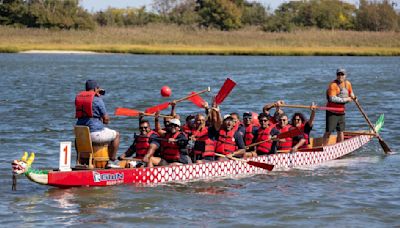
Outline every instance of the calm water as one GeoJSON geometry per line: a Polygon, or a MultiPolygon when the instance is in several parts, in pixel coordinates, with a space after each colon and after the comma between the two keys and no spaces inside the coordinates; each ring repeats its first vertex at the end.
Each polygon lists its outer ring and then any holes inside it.
{"type": "MultiPolygon", "coordinates": [[[[292,104],[309,104],[313,101],[322,106],[325,102],[325,90],[329,81],[334,80],[336,67],[343,67],[347,69],[356,94],[371,119],[375,121],[380,113],[385,113],[385,124],[382,136],[394,151],[398,151],[400,146],[398,133],[400,105],[398,94],[399,89],[400,57],[240,57],[218,56],[84,55],[0,54],[0,175],[0,221],[8,226],[95,225],[102,225],[123,227],[133,225],[156,226],[281,226],[376,227],[399,226],[400,204],[400,158],[398,154],[384,156],[379,144],[375,140],[353,154],[342,159],[317,166],[238,179],[220,180],[182,184],[172,184],[155,187],[118,186],[102,188],[82,188],[60,189],[34,184],[25,178],[19,178],[16,192],[11,192],[11,161],[22,156],[23,151],[36,151],[35,167],[58,167],[58,149],[60,141],[73,141],[74,108],[73,103],[75,94],[83,88],[86,79],[95,79],[108,91],[104,98],[109,112],[120,106],[142,110],[146,108],[169,100],[183,97],[191,91],[199,91],[211,86],[213,93],[202,96],[208,101],[218,90],[228,75],[239,84],[221,106],[223,113],[251,111],[259,112],[264,104],[280,99],[292,104]],[[172,87],[172,99],[161,98],[158,91],[164,84],[172,87]]],[[[137,125],[137,119],[112,116],[110,127],[119,130],[123,136],[119,153],[127,149],[137,125]]],[[[347,127],[350,131],[368,128],[354,104],[349,104],[347,118],[347,127]]],[[[177,107],[177,112],[184,116],[202,111],[189,102],[181,102],[177,107]]],[[[324,113],[318,111],[313,136],[322,136],[324,124],[324,113]]],[[[286,110],[290,114],[297,110],[286,110]]]]}

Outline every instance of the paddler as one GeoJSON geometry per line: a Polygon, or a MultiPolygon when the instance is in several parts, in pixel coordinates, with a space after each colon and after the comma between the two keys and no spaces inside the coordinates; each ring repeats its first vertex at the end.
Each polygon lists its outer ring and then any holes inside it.
{"type": "Polygon", "coordinates": [[[315,116],[315,113],[316,107],[314,103],[310,106],[311,113],[308,121],[305,117],[304,114],[298,112],[294,113],[291,119],[291,125],[295,127],[301,128],[303,130],[303,134],[301,134],[292,138],[292,147],[291,152],[295,152],[300,148],[306,148],[309,146],[310,142],[310,133],[312,129],[315,116]]]}
{"type": "Polygon", "coordinates": [[[143,161],[142,163],[144,157],[147,153],[151,143],[159,137],[157,133],[151,129],[149,121],[145,119],[140,120],[139,128],[140,134],[138,135],[134,135],[134,139],[133,142],[129,148],[122,155],[118,157],[118,160],[124,160],[129,157],[135,154],[135,158],[132,158],[134,162],[130,162],[130,164],[133,164],[135,168],[136,167],[140,167],[144,165],[143,161]]]}
{"type": "Polygon", "coordinates": [[[264,112],[259,114],[258,118],[260,125],[260,126],[257,133],[257,137],[255,142],[264,142],[256,146],[256,151],[257,155],[261,155],[272,154],[276,152],[276,148],[277,142],[273,140],[279,133],[279,131],[274,127],[275,125],[270,123],[270,116],[264,112]]]}
{"type": "Polygon", "coordinates": [[[343,111],[326,111],[326,126],[325,133],[323,137],[323,145],[327,145],[329,141],[329,138],[332,132],[336,130],[337,132],[337,142],[340,142],[344,140],[345,122],[345,104],[351,101],[356,98],[353,91],[351,83],[346,79],[346,70],[342,68],[338,68],[336,72],[336,80],[332,81],[329,85],[326,95],[328,101],[326,106],[328,107],[343,108],[343,111]]]}
{"type": "Polygon", "coordinates": [[[188,164],[193,163],[188,155],[188,151],[186,147],[188,143],[188,139],[184,133],[180,130],[181,124],[179,119],[171,119],[166,127],[166,132],[162,136],[161,134],[162,140],[153,140],[150,144],[149,150],[145,156],[144,155],[143,161],[148,163],[148,167],[168,165],[181,164],[188,164]],[[153,157],[155,151],[161,147],[161,157],[153,157]]]}
{"type": "Polygon", "coordinates": [[[222,154],[229,158],[236,157],[242,157],[245,153],[245,146],[242,134],[239,133],[239,131],[235,130],[235,125],[232,116],[228,114],[224,116],[222,125],[221,126],[217,133],[216,142],[216,147],[215,149],[216,153],[222,154]]]}
{"type": "Polygon", "coordinates": [[[110,122],[110,118],[107,113],[106,108],[101,96],[105,94],[105,90],[101,89],[97,82],[93,80],[87,80],[85,84],[85,90],[78,93],[75,99],[76,118],[78,119],[76,125],[88,126],[90,130],[90,136],[93,143],[103,144],[107,143],[109,145],[108,148],[109,157],[110,161],[106,164],[108,168],[120,168],[116,160],[116,157],[119,146],[120,138],[120,134],[116,131],[103,126],[110,122]]]}
{"type": "MultiPolygon", "coordinates": [[[[280,133],[288,132],[292,127],[289,123],[288,120],[288,116],[285,114],[281,114],[280,116],[279,114],[278,122],[275,126],[275,127],[279,132],[280,133]]],[[[287,137],[287,138],[280,139],[278,143],[278,150],[290,151],[292,147],[292,139],[291,137],[287,137]]]]}
{"type": "MultiPolygon", "coordinates": [[[[255,142],[258,136],[258,131],[259,127],[258,127],[254,124],[253,123],[253,114],[250,112],[246,112],[244,113],[243,114],[243,126],[245,130],[245,132],[243,138],[246,146],[247,146],[255,142]]],[[[244,157],[250,157],[257,156],[256,152],[254,151],[254,147],[249,147],[251,148],[247,149],[244,157]]]]}

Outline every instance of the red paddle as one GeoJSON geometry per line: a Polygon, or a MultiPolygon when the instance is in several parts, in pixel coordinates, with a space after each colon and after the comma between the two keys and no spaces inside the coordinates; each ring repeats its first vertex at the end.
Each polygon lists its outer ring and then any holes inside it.
{"type": "Polygon", "coordinates": [[[227,78],[223,85],[216,96],[215,101],[216,104],[218,105],[224,101],[224,100],[230,93],[236,85],[236,83],[232,80],[229,78],[227,78]]]}
{"type": "MultiPolygon", "coordinates": [[[[205,101],[204,101],[200,95],[197,94],[189,98],[190,101],[200,108],[204,108],[205,101]]],[[[190,93],[193,94],[195,94],[195,92],[190,93]]]]}
{"type": "Polygon", "coordinates": [[[171,102],[166,102],[161,104],[145,109],[146,114],[147,113],[154,113],[158,111],[161,111],[167,108],[168,108],[168,107],[170,103],[171,102]]]}
{"type": "Polygon", "coordinates": [[[256,167],[268,170],[268,171],[272,171],[274,167],[274,165],[266,163],[245,160],[234,157],[227,157],[227,156],[222,154],[216,153],[216,156],[228,158],[229,159],[243,162],[256,167]]]}
{"type": "MultiPolygon", "coordinates": [[[[145,112],[148,113],[154,113],[158,111],[161,111],[165,109],[169,106],[171,102],[166,102],[161,104],[160,104],[146,109],[145,112]]],[[[206,92],[210,92],[210,87],[209,87],[205,90],[203,90],[199,92],[193,92],[189,95],[183,98],[176,100],[175,99],[175,103],[177,103],[187,99],[189,99],[195,96],[206,92]]]]}
{"type": "MultiPolygon", "coordinates": [[[[137,110],[131,109],[120,107],[119,107],[115,109],[115,115],[118,116],[128,116],[135,117],[140,115],[140,113],[142,113],[147,116],[154,116],[154,114],[143,112],[137,110]]],[[[169,117],[171,116],[159,115],[161,117],[169,117]]]]}

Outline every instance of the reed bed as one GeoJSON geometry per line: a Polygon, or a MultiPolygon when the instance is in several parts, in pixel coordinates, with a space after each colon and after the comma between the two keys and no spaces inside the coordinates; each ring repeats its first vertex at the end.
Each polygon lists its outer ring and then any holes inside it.
{"type": "Polygon", "coordinates": [[[393,56],[400,56],[400,33],[392,32],[361,32],[353,31],[302,30],[291,33],[267,33],[253,27],[249,27],[236,31],[227,32],[214,30],[208,30],[159,24],[130,28],[113,28],[109,27],[101,28],[91,31],[33,29],[21,28],[0,27],[0,52],[18,52],[32,50],[90,51],[105,53],[165,54],[190,54],[197,55],[201,54],[216,55],[359,55],[366,56],[370,55],[393,56]]]}

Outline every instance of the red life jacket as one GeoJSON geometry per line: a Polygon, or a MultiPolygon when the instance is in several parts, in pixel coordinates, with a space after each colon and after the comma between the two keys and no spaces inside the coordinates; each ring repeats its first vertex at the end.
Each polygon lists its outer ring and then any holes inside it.
{"type": "MultiPolygon", "coordinates": [[[[309,134],[308,134],[303,131],[302,135],[305,140],[306,140],[304,144],[300,147],[300,149],[307,148],[308,148],[309,142],[309,134]]],[[[293,140],[292,143],[292,147],[296,145],[298,143],[299,143],[298,139],[297,141],[298,137],[295,137],[291,139],[293,140]]],[[[299,127],[302,129],[304,129],[305,125],[304,123],[299,127]]]]}
{"type": "Polygon", "coordinates": [[[205,146],[203,151],[198,150],[194,150],[194,154],[197,155],[202,155],[202,157],[210,156],[214,157],[215,155],[215,141],[209,139],[208,134],[208,129],[207,127],[203,127],[201,131],[195,130],[192,135],[194,136],[197,142],[203,142],[205,146]]]}
{"type": "Polygon", "coordinates": [[[249,126],[245,128],[245,133],[244,137],[245,145],[247,146],[251,144],[252,144],[254,138],[253,131],[253,126],[255,125],[251,124],[249,126]]]}
{"type": "MultiPolygon", "coordinates": [[[[346,79],[344,83],[345,86],[341,86],[341,83],[336,80],[335,80],[330,83],[336,83],[340,90],[339,94],[336,94],[336,96],[343,97],[348,97],[350,92],[348,86],[348,82],[346,79]]],[[[326,106],[329,107],[339,108],[343,108],[343,110],[342,112],[338,111],[329,111],[331,112],[340,114],[344,114],[345,112],[345,104],[343,103],[336,103],[329,101],[328,89],[326,92],[327,99],[328,101],[326,106]]]]}
{"type": "Polygon", "coordinates": [[[75,101],[75,105],[76,111],[75,118],[85,118],[85,117],[89,118],[93,117],[93,113],[92,106],[95,93],[94,91],[82,91],[76,96],[75,101]]]}
{"type": "Polygon", "coordinates": [[[215,148],[216,142],[208,138],[209,139],[205,140],[205,149],[203,153],[202,154],[203,159],[205,157],[215,157],[215,148]]]}
{"type": "Polygon", "coordinates": [[[218,140],[216,143],[216,147],[215,151],[218,153],[226,155],[231,154],[237,150],[236,141],[235,143],[234,135],[235,131],[233,128],[231,131],[227,132],[225,130],[221,129],[219,132],[219,135],[218,140]]]}
{"type": "Polygon", "coordinates": [[[136,150],[136,158],[143,159],[143,158],[147,153],[148,149],[150,145],[149,142],[150,136],[157,133],[153,131],[149,131],[151,132],[147,133],[145,137],[137,136],[136,141],[136,146],[135,144],[136,150]]]}
{"type": "MultiPolygon", "coordinates": [[[[273,128],[273,126],[270,126],[264,129],[260,128],[258,130],[258,136],[256,140],[256,142],[260,142],[266,140],[270,138],[270,133],[273,128]]],[[[272,145],[272,140],[265,142],[258,145],[257,146],[256,151],[259,153],[267,154],[270,153],[272,145]]]]}
{"type": "MultiPolygon", "coordinates": [[[[170,143],[167,141],[163,141],[162,140],[161,145],[163,149],[162,153],[162,157],[166,160],[170,160],[179,161],[180,159],[180,154],[179,145],[178,147],[177,143],[170,143]]],[[[178,135],[182,133],[183,132],[177,131],[172,137],[170,133],[166,133],[165,137],[163,138],[167,139],[171,138],[175,139],[179,136],[178,135]]]]}
{"type": "Polygon", "coordinates": [[[185,125],[182,126],[182,131],[187,135],[189,135],[193,133],[193,132],[192,128],[191,130],[189,126],[185,124],[185,125]]]}
{"type": "MultiPolygon", "coordinates": [[[[292,138],[284,138],[285,140],[285,142],[279,142],[278,145],[278,150],[290,150],[292,147],[292,138]]],[[[277,124],[276,128],[281,132],[279,133],[283,133],[289,131],[289,130],[292,126],[289,124],[282,128],[279,128],[277,124]]]]}

